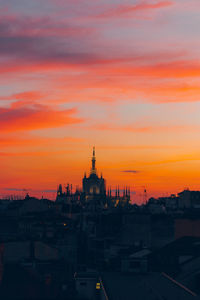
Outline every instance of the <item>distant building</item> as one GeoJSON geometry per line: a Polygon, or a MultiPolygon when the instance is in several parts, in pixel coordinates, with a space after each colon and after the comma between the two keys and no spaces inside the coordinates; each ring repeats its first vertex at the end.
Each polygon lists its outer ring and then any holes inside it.
{"type": "Polygon", "coordinates": [[[74,193],[71,185],[66,185],[66,191],[63,191],[63,188],[61,184],[58,186],[57,193],[56,202],[65,204],[72,205],[82,204],[88,208],[95,210],[98,208],[105,208],[121,206],[127,206],[130,202],[130,188],[124,186],[123,193],[120,193],[119,185],[116,189],[114,196],[110,187],[106,192],[106,182],[101,173],[100,177],[97,172],[96,165],[95,149],[93,146],[92,165],[88,178],[85,172],[84,177],[82,180],[82,190],[77,189],[74,193]]]}
{"type": "Polygon", "coordinates": [[[152,213],[153,214],[158,214],[170,212],[175,211],[177,210],[178,206],[179,197],[174,194],[169,195],[171,196],[155,198],[150,198],[147,203],[147,205],[148,211],[152,213]]]}
{"type": "MultiPolygon", "coordinates": [[[[31,197],[27,194],[19,209],[19,213],[20,215],[24,215],[30,213],[44,212],[49,210],[50,207],[49,206],[47,202],[45,204],[43,200],[38,200],[37,198],[33,197],[31,197]]],[[[53,201],[49,201],[50,203],[53,201]]]]}
{"type": "Polygon", "coordinates": [[[179,198],[178,205],[180,209],[196,208],[200,208],[200,191],[196,191],[184,190],[178,194],[179,198]]]}
{"type": "Polygon", "coordinates": [[[89,177],[86,177],[86,172],[82,181],[83,191],[86,201],[92,200],[93,199],[97,197],[105,197],[106,195],[106,184],[104,179],[101,173],[101,177],[98,176],[95,164],[96,162],[95,152],[95,148],[93,148],[92,166],[89,177]]]}

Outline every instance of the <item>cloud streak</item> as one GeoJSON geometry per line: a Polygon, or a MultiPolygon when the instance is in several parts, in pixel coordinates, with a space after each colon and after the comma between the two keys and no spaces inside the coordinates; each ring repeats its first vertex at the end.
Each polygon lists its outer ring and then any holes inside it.
{"type": "Polygon", "coordinates": [[[105,124],[100,124],[92,127],[94,128],[94,129],[102,131],[115,131],[119,132],[138,133],[144,134],[157,133],[177,132],[195,131],[199,131],[200,126],[196,126],[182,125],[164,125],[166,126],[161,125],[157,125],[139,126],[137,123],[136,125],[132,124],[124,126],[113,125],[105,124]]]}
{"type": "Polygon", "coordinates": [[[121,172],[125,173],[129,173],[136,174],[140,172],[137,170],[123,170],[121,172]]]}
{"type": "Polygon", "coordinates": [[[66,110],[58,110],[54,109],[54,110],[50,107],[39,104],[33,104],[21,103],[16,102],[9,108],[0,108],[0,131],[3,132],[7,131],[9,132],[21,130],[26,130],[24,131],[30,130],[46,128],[55,128],[65,126],[65,125],[76,124],[83,122],[83,120],[74,116],[77,111],[75,108],[66,110]]]}
{"type": "Polygon", "coordinates": [[[157,10],[168,7],[173,5],[173,2],[171,1],[159,1],[154,3],[150,3],[150,1],[142,1],[137,4],[133,5],[119,5],[113,6],[113,8],[105,10],[106,11],[102,13],[98,15],[97,14],[97,18],[104,18],[123,17],[127,17],[127,14],[129,17],[133,17],[133,14],[155,10],[157,10]]]}
{"type": "MultiPolygon", "coordinates": [[[[17,136],[5,137],[1,137],[0,140],[1,148],[10,147],[14,146],[16,148],[27,146],[32,147],[36,145],[39,145],[45,147],[51,147],[54,145],[58,145],[58,144],[63,147],[66,145],[82,143],[85,141],[83,138],[68,137],[34,137],[29,135],[25,135],[24,137],[17,136]]],[[[5,156],[8,152],[4,152],[5,156]]]]}
{"type": "Polygon", "coordinates": [[[4,188],[5,191],[14,191],[19,192],[23,191],[24,192],[25,191],[26,192],[31,190],[29,189],[22,188],[24,189],[16,188],[4,188]]]}

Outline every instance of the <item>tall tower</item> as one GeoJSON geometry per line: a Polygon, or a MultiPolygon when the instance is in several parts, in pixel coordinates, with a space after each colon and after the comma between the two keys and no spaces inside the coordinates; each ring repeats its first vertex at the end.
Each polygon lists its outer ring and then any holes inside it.
{"type": "Polygon", "coordinates": [[[95,166],[96,162],[95,151],[95,147],[93,147],[93,152],[92,161],[92,165],[91,174],[96,174],[96,167],[95,166]]]}
{"type": "Polygon", "coordinates": [[[104,178],[103,178],[101,174],[100,178],[97,173],[96,166],[95,147],[93,147],[92,160],[91,158],[92,164],[92,166],[90,170],[90,174],[88,178],[85,174],[82,181],[83,185],[83,191],[88,199],[90,198],[90,199],[94,198],[99,197],[103,199],[102,197],[105,197],[106,193],[106,186],[104,178]]]}

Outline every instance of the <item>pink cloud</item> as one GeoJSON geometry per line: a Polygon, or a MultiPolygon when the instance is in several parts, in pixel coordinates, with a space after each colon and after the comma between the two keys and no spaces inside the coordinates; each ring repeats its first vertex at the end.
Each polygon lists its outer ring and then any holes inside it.
{"type": "Polygon", "coordinates": [[[14,132],[20,130],[29,130],[45,128],[54,128],[63,126],[71,124],[75,124],[83,122],[83,120],[74,116],[76,109],[61,110],[53,109],[50,107],[39,104],[33,104],[29,105],[29,104],[20,102],[19,107],[16,103],[12,104],[10,108],[0,108],[0,131],[2,132],[6,131],[10,132],[14,132]]]}
{"type": "Polygon", "coordinates": [[[173,2],[171,1],[159,1],[155,3],[149,3],[149,1],[143,1],[139,3],[134,5],[119,5],[107,10],[101,14],[100,14],[96,17],[101,18],[103,18],[118,17],[126,15],[131,15],[132,17],[133,13],[135,13],[139,12],[152,10],[159,9],[171,6],[173,5],[173,2]]]}

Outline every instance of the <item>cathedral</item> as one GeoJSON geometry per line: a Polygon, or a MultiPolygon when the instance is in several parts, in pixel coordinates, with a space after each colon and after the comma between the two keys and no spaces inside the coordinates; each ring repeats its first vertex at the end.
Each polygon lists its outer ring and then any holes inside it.
{"type": "Polygon", "coordinates": [[[101,173],[101,175],[99,178],[98,176],[95,164],[96,164],[95,149],[93,146],[92,166],[91,171],[90,169],[90,174],[87,178],[86,176],[86,172],[82,181],[82,190],[85,196],[86,201],[89,201],[93,199],[102,198],[106,197],[106,184],[104,179],[101,173]]]}
{"type": "Polygon", "coordinates": [[[106,182],[102,175],[98,177],[98,173],[96,168],[96,164],[95,147],[93,147],[93,152],[91,161],[92,163],[88,178],[84,173],[84,177],[82,180],[82,189],[77,188],[75,192],[73,190],[72,185],[67,185],[64,192],[61,183],[58,187],[57,192],[56,202],[68,204],[80,204],[88,208],[94,208],[92,209],[100,208],[104,209],[109,208],[121,206],[122,207],[129,205],[130,201],[130,188],[126,187],[125,186],[123,190],[119,190],[119,185],[114,192],[114,196],[111,187],[106,192],[106,182]]]}

